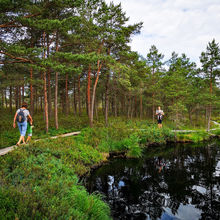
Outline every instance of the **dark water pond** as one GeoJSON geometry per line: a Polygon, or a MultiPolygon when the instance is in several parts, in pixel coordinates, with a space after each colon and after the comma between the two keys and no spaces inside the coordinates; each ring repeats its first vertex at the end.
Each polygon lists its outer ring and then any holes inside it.
{"type": "Polygon", "coordinates": [[[92,173],[86,181],[87,188],[89,192],[98,192],[104,195],[104,199],[110,206],[113,219],[148,219],[175,220],[179,219],[188,220],[206,219],[215,220],[220,220],[220,142],[214,141],[212,143],[208,143],[197,145],[190,144],[158,147],[150,147],[144,154],[143,159],[115,159],[104,165],[92,173]]]}

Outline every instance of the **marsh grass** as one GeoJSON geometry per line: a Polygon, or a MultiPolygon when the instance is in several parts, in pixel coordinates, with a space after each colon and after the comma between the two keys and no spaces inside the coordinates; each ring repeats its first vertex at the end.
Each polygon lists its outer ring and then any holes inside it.
{"type": "Polygon", "coordinates": [[[185,133],[177,133],[176,135],[176,139],[177,141],[186,142],[193,142],[197,143],[202,141],[207,140],[209,139],[210,135],[208,132],[202,131],[197,131],[199,132],[185,133]]]}

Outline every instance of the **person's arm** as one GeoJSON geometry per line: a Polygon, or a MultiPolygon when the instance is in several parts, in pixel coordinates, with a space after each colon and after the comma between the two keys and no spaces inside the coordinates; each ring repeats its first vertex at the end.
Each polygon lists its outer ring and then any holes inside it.
{"type": "Polygon", "coordinates": [[[30,125],[32,125],[33,121],[33,120],[30,114],[28,116],[30,120],[30,125]]]}
{"type": "Polygon", "coordinates": [[[15,124],[16,121],[17,113],[16,111],[14,118],[13,125],[14,129],[16,126],[16,122],[15,124]]]}

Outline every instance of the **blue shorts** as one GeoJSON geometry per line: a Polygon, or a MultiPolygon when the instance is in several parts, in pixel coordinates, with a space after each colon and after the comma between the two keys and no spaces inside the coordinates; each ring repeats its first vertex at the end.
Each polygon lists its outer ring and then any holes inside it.
{"type": "Polygon", "coordinates": [[[22,122],[24,123],[17,122],[20,133],[21,136],[25,136],[26,135],[27,127],[27,121],[22,122]]]}

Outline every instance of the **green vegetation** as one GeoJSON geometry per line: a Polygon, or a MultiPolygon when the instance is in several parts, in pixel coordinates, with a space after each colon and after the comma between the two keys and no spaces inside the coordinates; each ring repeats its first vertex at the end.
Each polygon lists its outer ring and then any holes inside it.
{"type": "Polygon", "coordinates": [[[192,142],[196,143],[207,140],[210,138],[210,134],[208,132],[204,131],[197,131],[199,132],[183,133],[185,132],[177,133],[176,136],[176,141],[181,142],[192,142]]]}
{"type": "MultiPolygon", "coordinates": [[[[169,60],[165,61],[163,56],[153,44],[144,57],[131,50],[130,45],[132,35],[140,33],[142,26],[142,22],[131,25],[120,4],[107,3],[103,0],[81,0],[73,1],[69,0],[19,1],[0,0],[0,132],[0,149],[16,144],[19,136],[18,128],[13,129],[12,124],[15,111],[21,107],[22,102],[26,101],[34,121],[33,140],[40,139],[75,131],[82,131],[77,137],[53,140],[33,141],[30,145],[20,147],[8,155],[0,158],[0,216],[7,218],[16,218],[54,219],[58,218],[67,219],[109,219],[109,208],[101,201],[101,197],[97,195],[89,195],[78,181],[78,177],[90,171],[91,166],[100,164],[110,152],[125,152],[128,157],[140,157],[144,146],[169,141],[182,140],[199,141],[208,138],[208,134],[201,130],[212,127],[211,120],[215,118],[219,122],[220,104],[218,79],[220,75],[220,49],[218,43],[214,39],[208,43],[206,50],[200,54],[201,69],[184,54],[179,55],[173,52],[169,60]],[[157,129],[155,111],[159,104],[165,112],[163,129],[157,129]],[[176,135],[170,130],[182,128],[189,129],[201,129],[198,133],[176,135]]],[[[212,133],[220,134],[217,130],[212,133]]]]}
{"type": "MultiPolygon", "coordinates": [[[[75,137],[61,138],[52,140],[48,139],[37,142],[33,142],[32,144],[20,147],[4,157],[0,157],[0,180],[1,184],[0,197],[0,215],[9,218],[20,218],[24,216],[27,218],[37,218],[41,219],[45,218],[78,219],[109,219],[109,208],[102,201],[100,195],[89,195],[79,183],[78,177],[90,172],[90,168],[101,163],[106,160],[106,156],[110,152],[126,151],[128,157],[136,157],[141,156],[142,149],[144,145],[152,143],[163,143],[173,137],[173,133],[168,129],[163,129],[159,130],[153,127],[143,131],[136,131],[132,122],[127,123],[116,120],[110,124],[108,128],[104,127],[100,124],[95,128],[83,128],[81,134],[75,137]]],[[[136,126],[142,125],[143,129],[147,127],[143,122],[137,122],[136,126]]]]}
{"type": "Polygon", "coordinates": [[[54,219],[58,218],[63,219],[109,219],[109,207],[101,201],[101,197],[94,194],[89,196],[84,187],[80,185],[77,175],[88,171],[88,166],[101,161],[103,156],[95,149],[90,146],[82,144],[76,144],[73,138],[67,138],[40,142],[27,146],[21,147],[10,154],[0,158],[1,162],[1,169],[0,212],[0,216],[6,218],[31,219],[54,219]]]}

